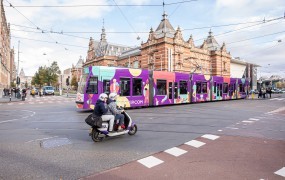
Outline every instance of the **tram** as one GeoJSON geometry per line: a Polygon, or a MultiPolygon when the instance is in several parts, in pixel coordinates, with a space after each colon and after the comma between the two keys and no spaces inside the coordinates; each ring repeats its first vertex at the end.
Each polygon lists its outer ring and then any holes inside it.
{"type": "Polygon", "coordinates": [[[118,94],[117,105],[126,108],[157,106],[178,104],[187,103],[195,103],[226,100],[241,99],[246,98],[246,91],[249,87],[249,82],[243,78],[233,78],[200,74],[189,74],[177,72],[156,71],[152,71],[144,69],[136,69],[120,67],[92,66],[83,68],[83,73],[78,84],[78,91],[76,97],[76,106],[80,109],[93,109],[99,95],[102,93],[108,94],[114,92],[118,94]]]}

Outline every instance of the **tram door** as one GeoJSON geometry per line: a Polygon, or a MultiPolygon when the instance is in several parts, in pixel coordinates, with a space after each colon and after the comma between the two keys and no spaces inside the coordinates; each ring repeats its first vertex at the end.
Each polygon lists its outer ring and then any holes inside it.
{"type": "Polygon", "coordinates": [[[178,99],[178,83],[176,82],[174,82],[174,99],[178,99]]]}
{"type": "Polygon", "coordinates": [[[172,100],[173,98],[173,84],[174,83],[170,82],[169,81],[168,88],[169,93],[168,98],[172,100]]]}
{"type": "Polygon", "coordinates": [[[218,83],[216,84],[217,88],[216,86],[217,90],[217,99],[220,100],[222,99],[222,94],[223,84],[222,83],[218,83]]]}

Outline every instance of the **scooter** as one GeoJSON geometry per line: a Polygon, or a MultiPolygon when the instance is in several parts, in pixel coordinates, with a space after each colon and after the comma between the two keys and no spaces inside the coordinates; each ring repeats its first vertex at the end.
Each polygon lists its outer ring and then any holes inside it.
{"type": "MultiPolygon", "coordinates": [[[[103,122],[101,128],[96,127],[92,127],[89,134],[94,142],[98,142],[102,141],[105,137],[111,137],[118,136],[126,134],[133,135],[135,135],[137,131],[137,126],[132,120],[130,116],[129,116],[125,111],[121,113],[125,115],[124,123],[125,127],[126,128],[122,130],[124,131],[116,132],[108,132],[109,122],[103,122]]],[[[114,125],[114,130],[116,130],[118,126],[115,122],[114,125]]],[[[116,123],[116,120],[115,121],[116,123]]]]}

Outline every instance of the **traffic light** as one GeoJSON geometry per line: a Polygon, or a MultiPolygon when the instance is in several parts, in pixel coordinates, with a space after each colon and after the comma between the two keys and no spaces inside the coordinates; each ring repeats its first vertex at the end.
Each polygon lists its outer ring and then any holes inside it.
{"type": "Polygon", "coordinates": [[[16,84],[19,85],[20,83],[20,77],[17,76],[16,84]]]}

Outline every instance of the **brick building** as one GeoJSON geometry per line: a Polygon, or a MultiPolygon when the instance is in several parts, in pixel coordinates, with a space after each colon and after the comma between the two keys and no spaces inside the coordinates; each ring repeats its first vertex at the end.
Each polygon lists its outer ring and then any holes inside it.
{"type": "Polygon", "coordinates": [[[7,23],[4,9],[3,4],[3,0],[0,0],[0,27],[1,34],[0,43],[0,88],[0,92],[2,92],[2,89],[10,87],[10,83],[15,80],[16,74],[16,72],[14,60],[14,50],[10,48],[10,37],[11,39],[10,32],[10,25],[8,24],[7,23]]]}
{"type": "Polygon", "coordinates": [[[146,42],[142,42],[140,47],[133,48],[125,46],[118,46],[107,43],[105,31],[103,26],[100,42],[96,42],[90,37],[88,54],[84,66],[94,65],[105,66],[120,66],[153,70],[158,70],[174,72],[197,73],[201,73],[211,75],[216,75],[230,77],[231,54],[226,50],[225,42],[220,46],[215,39],[210,29],[208,37],[204,41],[202,45],[195,45],[192,35],[185,42],[180,27],[175,30],[167,18],[165,12],[161,21],[155,31],[151,27],[148,39],[146,42]]]}
{"type": "Polygon", "coordinates": [[[81,55],[77,63],[75,64],[77,65],[73,65],[72,63],[71,74],[71,80],[73,77],[77,77],[76,78],[77,83],[80,79],[80,75],[81,77],[83,69],[82,66],[83,68],[83,63],[84,63],[82,58],[81,55]]]}

